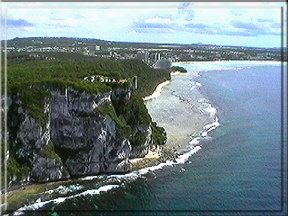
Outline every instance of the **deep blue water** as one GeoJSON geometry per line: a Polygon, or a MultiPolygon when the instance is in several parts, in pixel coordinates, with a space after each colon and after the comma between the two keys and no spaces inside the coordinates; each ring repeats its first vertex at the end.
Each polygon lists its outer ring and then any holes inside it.
{"type": "Polygon", "coordinates": [[[173,210],[177,209],[194,210],[221,210],[260,211],[281,210],[281,88],[281,71],[279,66],[262,66],[240,70],[209,71],[201,73],[202,76],[197,80],[205,86],[200,89],[209,99],[216,108],[221,123],[220,127],[210,133],[213,139],[202,146],[202,150],[190,158],[190,163],[183,165],[185,172],[181,173],[177,172],[178,166],[171,170],[166,169],[157,174],[157,178],[150,181],[149,185],[156,197],[152,205],[147,208],[152,209],[166,209],[173,210]]]}
{"type": "MultiPolygon", "coordinates": [[[[237,70],[233,69],[227,70],[212,70],[204,72],[200,72],[201,76],[195,79],[203,85],[199,90],[202,94],[206,96],[217,110],[217,115],[220,120],[221,126],[209,133],[210,139],[201,140],[202,149],[190,157],[186,163],[168,167],[149,173],[142,177],[135,180],[128,181],[120,187],[97,196],[85,196],[59,204],[55,209],[63,209],[78,210],[82,209],[95,211],[90,215],[102,215],[97,213],[96,209],[132,210],[137,211],[128,215],[156,215],[158,211],[166,211],[161,215],[285,215],[281,208],[287,209],[286,198],[287,173],[281,174],[282,165],[281,160],[281,67],[280,66],[267,65],[263,66],[259,65],[237,70]],[[153,212],[136,212],[142,210],[150,210],[153,212]],[[284,183],[284,189],[280,183],[284,183]]],[[[193,70],[193,65],[182,65],[189,70],[193,70]]],[[[285,151],[287,141],[285,132],[284,143],[285,151]]],[[[112,215],[111,211],[103,215],[112,215]]],[[[123,215],[118,212],[113,215],[123,215]]],[[[50,204],[46,209],[52,208],[50,204]]],[[[283,162],[287,162],[285,156],[283,162]]]]}
{"type": "MultiPolygon", "coordinates": [[[[186,198],[186,202],[179,205],[173,200],[167,201],[166,208],[171,209],[220,210],[276,210],[281,209],[281,109],[280,72],[279,67],[270,67],[266,66],[240,70],[210,71],[202,74],[199,80],[203,85],[202,90],[217,108],[221,126],[209,135],[215,138],[203,146],[201,151],[190,158],[191,164],[184,165],[186,170],[181,176],[173,174],[169,175],[163,173],[163,177],[158,175],[158,179],[151,184],[158,197],[165,196],[167,190],[175,191],[172,196],[186,198]],[[165,188],[156,186],[159,178],[165,180],[165,188]]],[[[155,208],[161,209],[164,205],[156,205],[155,208]]]]}

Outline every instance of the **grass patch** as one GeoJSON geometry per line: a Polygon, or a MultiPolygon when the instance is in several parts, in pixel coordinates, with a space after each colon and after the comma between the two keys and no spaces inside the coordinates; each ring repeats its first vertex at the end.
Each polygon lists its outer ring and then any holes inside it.
{"type": "Polygon", "coordinates": [[[166,143],[167,139],[166,133],[164,128],[162,127],[156,126],[158,125],[154,122],[152,122],[151,126],[152,130],[152,134],[153,140],[154,145],[164,145],[166,143]]]}
{"type": "Polygon", "coordinates": [[[118,127],[120,135],[123,138],[129,138],[131,134],[132,131],[130,126],[126,124],[127,123],[122,120],[124,119],[120,119],[117,115],[113,106],[111,105],[105,105],[100,107],[99,106],[98,110],[102,115],[110,117],[111,119],[115,121],[115,122],[118,127]]]}
{"type": "Polygon", "coordinates": [[[18,92],[23,105],[23,108],[28,111],[29,116],[30,116],[43,127],[44,127],[48,120],[48,113],[44,113],[45,99],[46,101],[49,96],[50,98],[50,92],[42,90],[34,89],[29,89],[26,88],[22,89],[18,92]]]}
{"type": "MultiPolygon", "coordinates": [[[[18,181],[19,180],[26,178],[31,170],[31,169],[27,164],[18,162],[14,155],[12,154],[11,156],[11,153],[7,162],[7,180],[8,182],[12,180],[15,175],[18,181]]],[[[4,163],[2,163],[1,170],[1,174],[2,182],[4,182],[4,163]]]]}
{"type": "MultiPolygon", "coordinates": [[[[27,177],[31,169],[28,165],[24,163],[20,163],[16,158],[13,153],[10,149],[10,145],[8,141],[7,144],[7,151],[9,151],[9,157],[7,163],[7,181],[9,182],[15,175],[18,181],[27,177]]],[[[3,183],[4,181],[4,160],[5,156],[4,149],[4,142],[3,140],[1,144],[2,146],[2,150],[1,155],[2,153],[1,170],[1,179],[3,183]]]]}
{"type": "Polygon", "coordinates": [[[46,184],[32,185],[28,185],[20,188],[13,191],[8,192],[7,201],[9,205],[8,206],[8,211],[17,209],[25,205],[28,205],[31,201],[35,201],[34,202],[39,198],[40,198],[42,193],[50,189],[54,189],[60,185],[62,184],[60,183],[54,183],[52,184],[48,183],[46,184]]]}
{"type": "Polygon", "coordinates": [[[105,93],[111,91],[111,88],[104,83],[94,83],[82,80],[52,80],[48,81],[42,82],[46,85],[53,88],[57,88],[64,89],[69,87],[81,92],[86,92],[92,94],[105,93]]]}
{"type": "Polygon", "coordinates": [[[62,166],[63,164],[62,160],[59,156],[55,151],[54,146],[54,144],[50,141],[41,151],[39,154],[41,157],[53,159],[57,160],[55,161],[61,164],[62,166]]]}

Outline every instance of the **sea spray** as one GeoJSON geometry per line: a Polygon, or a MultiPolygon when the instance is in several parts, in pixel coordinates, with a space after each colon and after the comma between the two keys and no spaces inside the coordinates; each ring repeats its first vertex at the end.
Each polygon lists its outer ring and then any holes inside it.
{"type": "Polygon", "coordinates": [[[13,215],[20,215],[24,214],[25,211],[29,211],[38,209],[43,207],[48,204],[59,204],[65,201],[66,200],[75,198],[81,196],[93,195],[97,195],[101,193],[102,192],[106,192],[108,191],[116,188],[120,186],[118,185],[106,185],[96,189],[87,190],[78,194],[65,197],[61,197],[54,199],[46,201],[42,201],[38,200],[33,204],[19,208],[13,215]]]}

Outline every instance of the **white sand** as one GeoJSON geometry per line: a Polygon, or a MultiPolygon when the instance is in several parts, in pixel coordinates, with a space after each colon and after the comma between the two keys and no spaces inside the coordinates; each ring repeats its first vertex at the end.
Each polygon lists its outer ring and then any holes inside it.
{"type": "MultiPolygon", "coordinates": [[[[190,143],[193,137],[198,137],[205,126],[209,123],[211,123],[209,119],[209,115],[203,115],[202,105],[198,101],[199,98],[205,98],[199,91],[195,90],[191,91],[191,97],[195,98],[194,100],[190,100],[189,103],[174,95],[169,91],[165,91],[163,90],[157,100],[153,100],[146,104],[146,106],[152,118],[159,126],[164,127],[167,134],[167,143],[163,146],[164,148],[173,149],[180,153],[187,150],[190,146],[190,143]]],[[[186,76],[179,76],[176,80],[172,79],[171,88],[175,85],[179,87],[183,81],[183,79],[187,79],[186,76]]]]}
{"type": "MultiPolygon", "coordinates": [[[[153,94],[150,95],[143,98],[144,101],[150,100],[155,98],[159,97],[163,87],[169,84],[172,81],[166,80],[168,81],[163,82],[158,85],[153,93],[153,94]]],[[[173,71],[175,72],[171,72],[170,75],[173,76],[179,75],[182,73],[179,71],[173,71]]]]}
{"type": "Polygon", "coordinates": [[[168,85],[171,81],[169,80],[164,82],[163,82],[158,85],[153,93],[153,94],[150,95],[143,98],[144,101],[150,100],[158,97],[159,96],[160,96],[161,91],[164,86],[168,85]]]}
{"type": "Polygon", "coordinates": [[[181,74],[181,72],[179,71],[173,71],[175,72],[171,72],[170,75],[173,76],[181,74]]]}
{"type": "Polygon", "coordinates": [[[138,162],[146,159],[159,158],[161,153],[159,152],[161,151],[158,145],[155,149],[149,150],[147,154],[146,153],[145,157],[141,158],[134,158],[129,160],[130,163],[134,164],[138,162]]]}

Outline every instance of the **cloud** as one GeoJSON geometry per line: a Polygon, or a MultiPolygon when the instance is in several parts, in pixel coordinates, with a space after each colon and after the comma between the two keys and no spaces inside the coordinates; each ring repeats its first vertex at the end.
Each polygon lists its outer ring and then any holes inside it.
{"type": "Polygon", "coordinates": [[[77,14],[73,17],[76,19],[80,19],[85,18],[85,16],[77,14]]]}
{"type": "Polygon", "coordinates": [[[252,22],[244,22],[236,20],[235,20],[231,22],[231,25],[239,31],[240,30],[245,37],[245,35],[250,36],[269,35],[280,35],[280,27],[281,27],[279,23],[275,22],[272,20],[260,20],[260,24],[259,22],[254,23],[252,22]]]}
{"type": "Polygon", "coordinates": [[[195,13],[192,8],[188,7],[192,4],[189,2],[185,2],[181,4],[179,8],[178,6],[178,14],[179,16],[183,16],[185,21],[190,21],[195,17],[195,13]]]}
{"type": "Polygon", "coordinates": [[[198,22],[191,22],[185,25],[182,31],[192,32],[198,34],[215,35],[238,36],[250,37],[254,36],[269,35],[275,35],[279,36],[281,31],[280,30],[280,24],[271,20],[265,20],[265,23],[253,22],[245,22],[237,20],[232,20],[228,25],[214,24],[210,23],[210,24],[198,22]]]}
{"type": "Polygon", "coordinates": [[[144,33],[169,33],[173,32],[179,28],[178,24],[175,21],[171,16],[167,16],[163,15],[164,16],[155,16],[142,19],[133,22],[133,23],[130,27],[130,28],[129,32],[144,33]]]}
{"type": "Polygon", "coordinates": [[[279,23],[272,23],[269,25],[273,28],[278,29],[280,30],[281,28],[281,24],[279,23]]]}
{"type": "Polygon", "coordinates": [[[63,21],[65,19],[61,18],[55,18],[54,17],[50,18],[51,20],[58,21],[63,21]]]}
{"type": "Polygon", "coordinates": [[[218,31],[218,29],[214,27],[206,25],[207,24],[199,23],[189,23],[184,26],[183,31],[187,31],[196,33],[205,34],[216,34],[218,31]]]}
{"type": "Polygon", "coordinates": [[[140,28],[138,29],[130,30],[129,33],[134,33],[132,34],[139,33],[155,33],[159,34],[172,33],[176,31],[170,28],[140,28]]]}
{"type": "Polygon", "coordinates": [[[173,24],[165,23],[143,23],[137,22],[132,25],[132,30],[130,30],[130,32],[143,33],[165,33],[174,32],[177,27],[173,24]]]}
{"type": "Polygon", "coordinates": [[[71,27],[68,25],[56,23],[57,24],[47,24],[48,27],[61,28],[67,28],[71,27]]]}
{"type": "Polygon", "coordinates": [[[262,19],[260,18],[256,21],[261,22],[265,22],[263,23],[268,22],[275,22],[271,19],[262,19]]]}
{"type": "Polygon", "coordinates": [[[258,32],[262,30],[262,28],[254,23],[248,23],[236,20],[235,20],[231,22],[231,25],[236,28],[240,29],[244,29],[246,31],[258,32]]]}
{"type": "Polygon", "coordinates": [[[157,28],[155,29],[169,28],[173,28],[173,25],[168,23],[134,23],[133,26],[133,28],[137,28],[135,29],[142,28],[155,28],[153,29],[157,28]]]}
{"type": "MultiPolygon", "coordinates": [[[[35,25],[23,19],[14,19],[8,18],[7,21],[7,27],[10,28],[19,28],[34,27],[35,25]]],[[[3,26],[5,22],[4,19],[1,19],[2,23],[3,26]]]]}
{"type": "Polygon", "coordinates": [[[154,16],[154,17],[146,19],[145,21],[144,19],[144,22],[151,23],[170,23],[174,20],[169,16],[154,16]]]}

